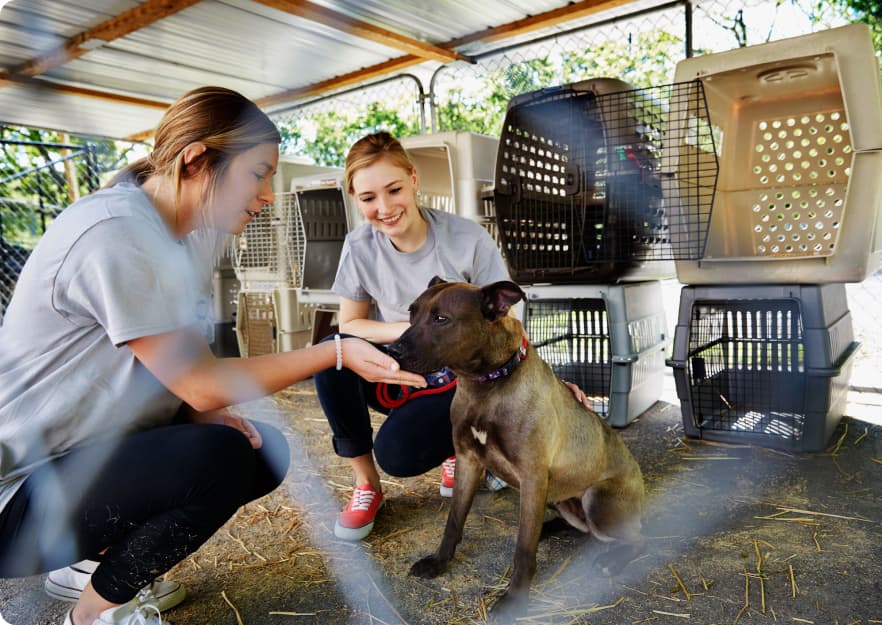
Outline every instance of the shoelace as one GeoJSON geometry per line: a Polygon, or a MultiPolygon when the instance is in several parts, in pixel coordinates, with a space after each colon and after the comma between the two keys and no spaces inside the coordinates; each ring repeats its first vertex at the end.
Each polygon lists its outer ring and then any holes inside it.
{"type": "Polygon", "coordinates": [[[356,489],[353,496],[350,509],[353,510],[364,511],[368,510],[376,494],[373,490],[368,490],[356,489]]]}
{"type": "Polygon", "coordinates": [[[137,596],[139,603],[146,603],[152,599],[156,598],[155,589],[157,583],[156,579],[148,585],[140,590],[137,596]]]}
{"type": "Polygon", "coordinates": [[[442,463],[442,469],[446,475],[448,475],[452,478],[455,473],[456,460],[454,456],[453,458],[449,458],[442,463]]]}
{"type": "Polygon", "coordinates": [[[161,620],[161,613],[157,606],[151,603],[146,603],[138,606],[126,621],[125,625],[168,625],[161,620]],[[148,612],[153,612],[153,614],[148,614],[148,612]]]}

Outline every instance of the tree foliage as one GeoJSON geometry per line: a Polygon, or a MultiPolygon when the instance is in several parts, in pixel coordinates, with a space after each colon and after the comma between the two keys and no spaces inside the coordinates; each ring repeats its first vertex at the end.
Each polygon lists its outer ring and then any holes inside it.
{"type": "Polygon", "coordinates": [[[105,175],[116,170],[127,162],[132,147],[107,140],[97,140],[81,137],[65,137],[56,132],[22,127],[0,126],[0,226],[3,239],[29,245],[38,238],[55,215],[80,195],[92,192],[100,186],[105,175]]]}

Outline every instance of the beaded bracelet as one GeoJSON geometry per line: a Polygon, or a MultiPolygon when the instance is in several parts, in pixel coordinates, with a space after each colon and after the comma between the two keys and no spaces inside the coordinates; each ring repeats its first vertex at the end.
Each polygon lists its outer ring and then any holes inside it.
{"type": "Polygon", "coordinates": [[[334,336],[336,355],[336,370],[342,370],[343,366],[343,357],[341,337],[340,334],[335,334],[334,336]]]}

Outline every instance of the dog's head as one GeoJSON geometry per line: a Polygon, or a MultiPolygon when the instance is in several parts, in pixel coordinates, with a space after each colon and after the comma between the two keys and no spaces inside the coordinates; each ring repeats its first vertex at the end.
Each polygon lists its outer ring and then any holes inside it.
{"type": "Polygon", "coordinates": [[[389,346],[389,352],[400,364],[403,369],[424,374],[448,367],[459,375],[478,376],[505,362],[520,345],[523,329],[519,321],[508,313],[511,307],[526,297],[520,287],[509,281],[496,282],[482,288],[463,282],[447,282],[435,276],[430,282],[428,287],[410,306],[410,328],[396,341],[389,346]]]}

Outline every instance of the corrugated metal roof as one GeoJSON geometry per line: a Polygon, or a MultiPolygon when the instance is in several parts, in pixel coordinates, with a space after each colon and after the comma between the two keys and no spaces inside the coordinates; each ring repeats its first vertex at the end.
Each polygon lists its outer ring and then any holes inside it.
{"type": "Polygon", "coordinates": [[[440,62],[430,57],[455,52],[472,55],[504,44],[505,37],[522,37],[526,28],[534,34],[566,27],[568,19],[596,19],[633,3],[628,0],[592,0],[570,3],[565,0],[438,0],[432,2],[399,0],[158,0],[12,0],[0,10],[0,122],[63,130],[74,133],[122,138],[151,129],[159,119],[164,106],[190,88],[211,83],[232,88],[270,107],[291,106],[297,98],[371,79],[387,71],[393,74],[414,66],[436,67],[440,62]],[[60,50],[58,61],[49,55],[60,50]],[[36,71],[25,65],[36,62],[36,71]]]}

